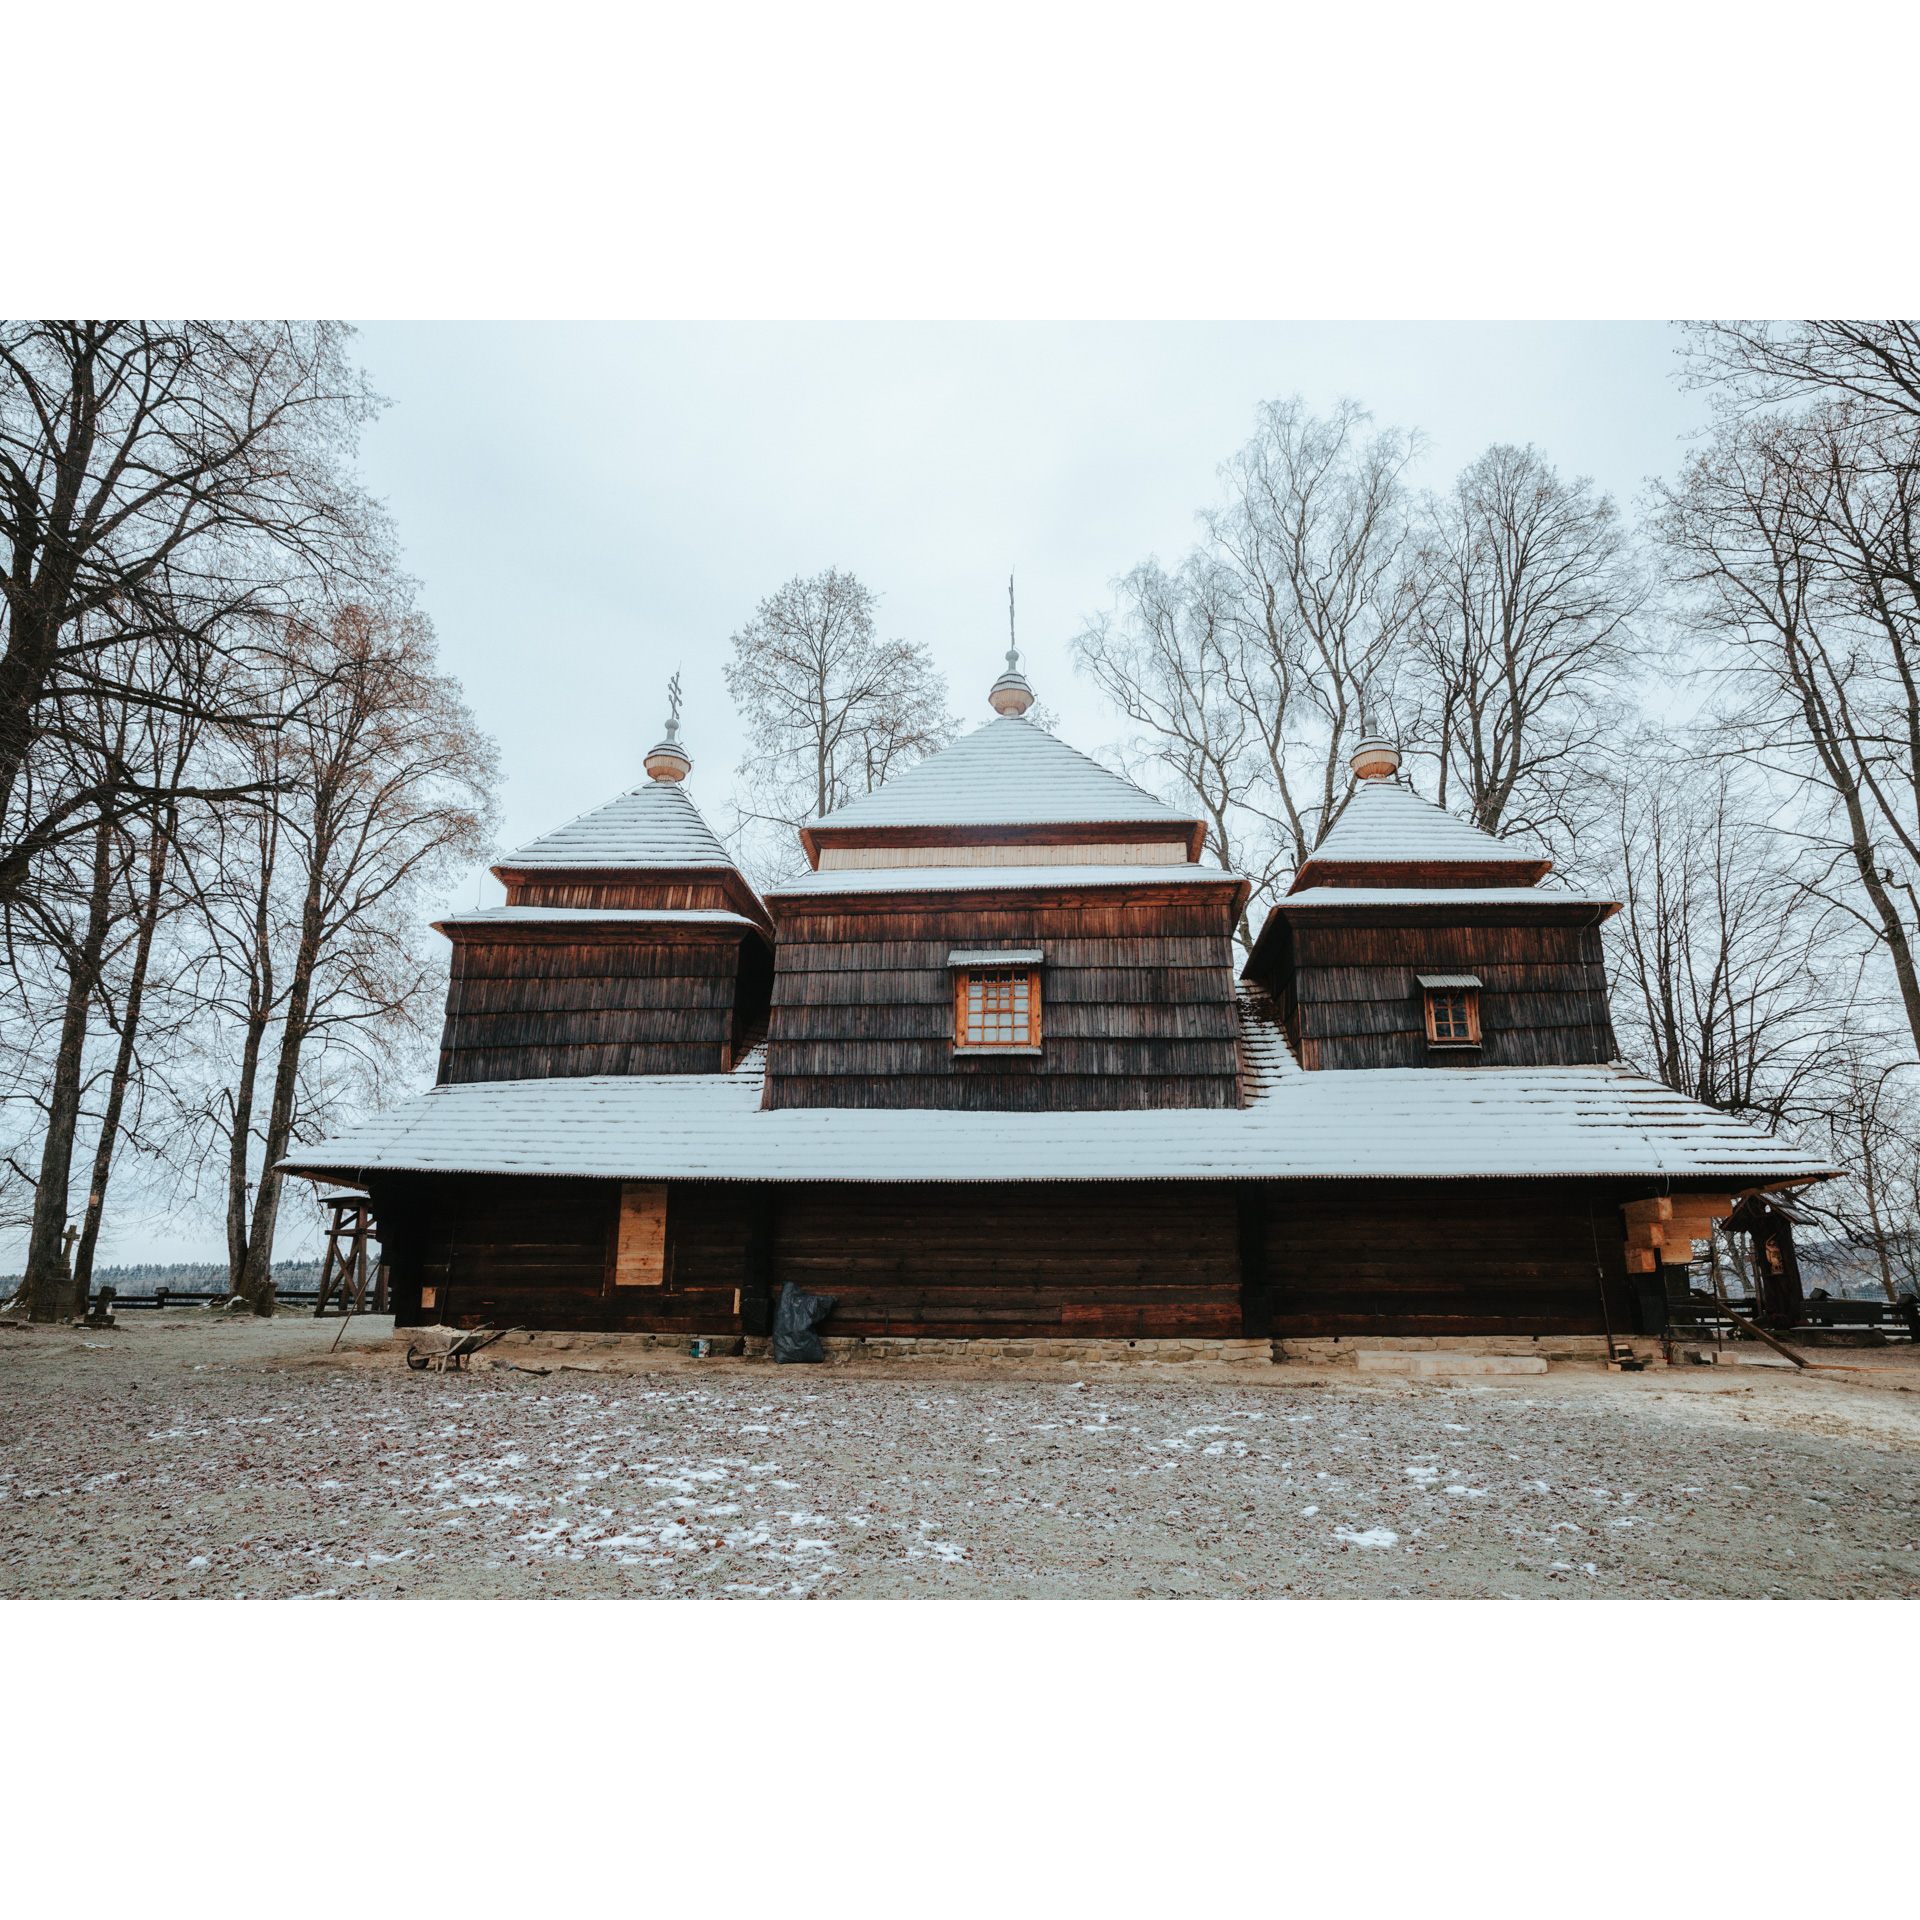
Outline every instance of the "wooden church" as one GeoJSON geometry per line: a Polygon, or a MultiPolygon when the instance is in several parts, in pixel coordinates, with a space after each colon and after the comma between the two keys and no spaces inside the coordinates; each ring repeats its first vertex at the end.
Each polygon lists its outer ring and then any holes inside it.
{"type": "Polygon", "coordinates": [[[1555,889],[1546,858],[1468,826],[1413,793],[1387,740],[1361,742],[1345,811],[1237,963],[1248,882],[1205,859],[1206,823],[1166,805],[1028,720],[1032,694],[1010,653],[986,724],[800,832],[808,870],[761,897],[691,801],[676,721],[645,761],[647,782],[500,862],[507,904],[437,922],[453,953],[437,1087],[285,1162],[290,1171],[367,1188],[399,1322],[761,1335],[783,1282],[836,1296],[829,1335],[1090,1339],[1657,1334],[1695,1237],[1746,1193],[1825,1176],[1801,1153],[1618,1064],[1599,931],[1617,904],[1555,889]]]}

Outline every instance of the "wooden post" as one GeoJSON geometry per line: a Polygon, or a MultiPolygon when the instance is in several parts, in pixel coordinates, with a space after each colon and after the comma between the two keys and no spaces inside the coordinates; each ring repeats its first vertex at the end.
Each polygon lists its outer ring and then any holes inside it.
{"type": "Polygon", "coordinates": [[[363,1206],[355,1210],[354,1246],[356,1261],[357,1283],[355,1290],[353,1311],[363,1313],[367,1311],[368,1269],[367,1251],[368,1223],[366,1210],[363,1206]]]}
{"type": "Polygon", "coordinates": [[[748,1202],[743,1281],[740,1291],[740,1313],[742,1333],[753,1338],[770,1335],[772,1322],[775,1235],[777,1222],[777,1198],[775,1190],[764,1186],[753,1189],[748,1202]]]}
{"type": "Polygon", "coordinates": [[[329,1230],[313,1317],[319,1318],[324,1316],[329,1295],[332,1286],[339,1239],[340,1210],[337,1204],[333,1209],[333,1222],[329,1230]]]}
{"type": "Polygon", "coordinates": [[[1267,1259],[1267,1192],[1263,1186],[1249,1183],[1237,1189],[1237,1213],[1240,1286],[1241,1337],[1258,1338],[1271,1334],[1273,1311],[1267,1259]]]}

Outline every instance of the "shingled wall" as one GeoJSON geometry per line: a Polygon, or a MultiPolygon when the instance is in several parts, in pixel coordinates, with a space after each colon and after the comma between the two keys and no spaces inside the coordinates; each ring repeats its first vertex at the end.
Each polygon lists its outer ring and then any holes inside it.
{"type": "Polygon", "coordinates": [[[1259,978],[1271,991],[1301,1066],[1327,1070],[1467,1065],[1492,1067],[1596,1064],[1615,1059],[1618,1051],[1610,1020],[1601,934],[1597,926],[1560,924],[1370,925],[1337,920],[1323,913],[1285,918],[1283,902],[1273,938],[1262,937],[1259,978]],[[1446,1052],[1428,1047],[1420,972],[1470,971],[1483,982],[1478,999],[1483,1045],[1475,1052],[1446,1052]]]}
{"type": "Polygon", "coordinates": [[[768,1039],[768,1107],[870,1107],[1035,1111],[1237,1107],[1240,1103],[1238,1025],[1228,904],[1182,891],[1179,899],[1001,898],[956,903],[891,899],[883,906],[782,907],[768,1039]],[[953,1047],[953,976],[946,965],[949,951],[1024,945],[1044,948],[1041,1058],[970,1058],[953,1047]]]}
{"type": "Polygon", "coordinates": [[[519,930],[511,937],[455,938],[438,1075],[438,1084],[602,1074],[679,1074],[728,1072],[765,1010],[772,966],[763,940],[734,928],[712,932],[519,930]]]}

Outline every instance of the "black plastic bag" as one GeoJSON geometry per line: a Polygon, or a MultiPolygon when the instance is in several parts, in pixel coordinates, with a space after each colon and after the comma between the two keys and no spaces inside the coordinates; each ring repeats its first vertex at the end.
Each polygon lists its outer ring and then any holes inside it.
{"type": "Polygon", "coordinates": [[[799,1289],[790,1282],[783,1285],[776,1310],[772,1340],[772,1354],[776,1363],[821,1362],[825,1359],[824,1349],[814,1329],[827,1318],[837,1303],[836,1297],[810,1293],[799,1289]]]}

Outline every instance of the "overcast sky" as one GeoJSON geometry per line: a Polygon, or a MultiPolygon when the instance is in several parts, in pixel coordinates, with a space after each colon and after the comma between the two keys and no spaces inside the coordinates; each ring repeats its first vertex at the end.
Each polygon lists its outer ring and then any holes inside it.
{"type": "MultiPolygon", "coordinates": [[[[550,325],[386,323],[364,327],[357,348],[389,408],[362,443],[366,477],[391,508],[450,667],[503,752],[503,852],[608,798],[641,777],[641,757],[662,731],[666,677],[682,670],[694,797],[718,826],[742,742],[721,675],[728,637],[783,580],[833,566],[854,572],[880,596],[884,631],[931,645],[964,721],[978,723],[1006,644],[1006,575],[1016,570],[1024,668],[1073,744],[1096,752],[1116,738],[1117,722],[1070,666],[1069,639],[1086,615],[1110,602],[1112,580],[1150,552],[1173,562],[1193,540],[1195,510],[1216,498],[1215,468],[1248,437],[1257,403],[1299,392],[1317,409],[1352,396],[1385,425],[1423,428],[1433,444],[1415,480],[1438,487],[1492,442],[1536,442],[1564,472],[1588,474],[1628,505],[1650,476],[1671,473],[1705,408],[1673,380],[1675,333],[1662,324],[735,324],[550,325]]],[[[504,897],[476,872],[463,899],[504,897]]]]}

